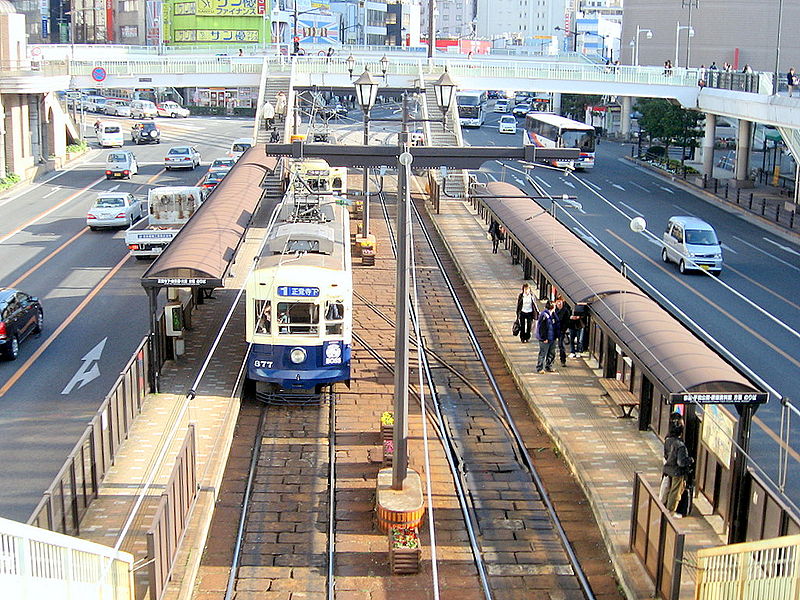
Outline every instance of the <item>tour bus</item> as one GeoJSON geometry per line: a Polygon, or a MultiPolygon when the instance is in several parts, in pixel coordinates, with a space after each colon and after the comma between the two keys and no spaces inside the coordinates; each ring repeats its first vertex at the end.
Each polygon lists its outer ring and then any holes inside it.
{"type": "Polygon", "coordinates": [[[486,110],[486,106],[488,99],[488,95],[486,91],[464,91],[457,93],[456,98],[460,123],[462,127],[479,127],[484,123],[486,110]]]}
{"type": "Polygon", "coordinates": [[[575,169],[590,169],[594,167],[595,155],[595,129],[588,125],[551,113],[530,112],[526,115],[525,124],[525,130],[526,142],[542,148],[579,148],[581,157],[575,161],[567,161],[555,160],[550,163],[558,167],[571,167],[575,169]]]}

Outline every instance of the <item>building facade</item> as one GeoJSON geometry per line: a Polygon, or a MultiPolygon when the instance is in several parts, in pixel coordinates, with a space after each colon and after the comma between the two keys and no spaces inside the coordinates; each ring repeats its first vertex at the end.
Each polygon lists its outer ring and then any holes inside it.
{"type": "Polygon", "coordinates": [[[476,33],[479,38],[489,39],[504,38],[515,40],[539,40],[543,47],[549,44],[553,36],[565,31],[571,31],[572,22],[574,15],[570,7],[572,0],[476,0],[476,33]]]}
{"type": "Polygon", "coordinates": [[[779,20],[781,24],[779,72],[785,73],[790,67],[800,68],[800,3],[775,0],[767,0],[757,5],[745,0],[698,0],[689,6],[678,2],[664,2],[660,0],[625,0],[622,39],[622,64],[633,64],[638,26],[640,31],[638,42],[639,65],[663,65],[665,60],[672,60],[675,67],[686,67],[688,55],[691,67],[709,66],[713,60],[720,68],[726,61],[739,71],[748,63],[754,70],[773,71],[775,67],[779,20]],[[690,23],[695,35],[690,38],[686,28],[690,23]],[[653,36],[648,38],[645,30],[650,30],[653,36]],[[676,37],[678,60],[676,64],[676,37]]]}

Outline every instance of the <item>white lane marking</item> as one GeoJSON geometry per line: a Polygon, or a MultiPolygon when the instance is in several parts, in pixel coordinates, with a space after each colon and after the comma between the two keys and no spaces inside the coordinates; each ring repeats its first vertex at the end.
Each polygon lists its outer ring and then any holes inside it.
{"type": "Polygon", "coordinates": [[[615,184],[612,185],[612,187],[616,188],[622,191],[626,191],[625,188],[620,185],[615,183],[615,184]]]}
{"type": "Polygon", "coordinates": [[[800,268],[756,246],[737,236],[732,236],[738,241],[765,255],[790,268],[800,272],[800,268]]]}
{"type": "Polygon", "coordinates": [[[60,190],[61,188],[60,186],[56,186],[55,188],[41,198],[46,198],[52,195],[60,190]]]}
{"type": "Polygon", "coordinates": [[[548,188],[552,188],[552,186],[539,176],[535,176],[534,178],[542,185],[548,188]]]}
{"type": "Polygon", "coordinates": [[[83,363],[76,373],[61,392],[62,395],[67,395],[78,385],[78,390],[100,376],[100,371],[97,363],[100,359],[108,337],[102,340],[83,356],[82,361],[83,363]]]}
{"type": "Polygon", "coordinates": [[[112,192],[117,190],[120,186],[118,183],[117,185],[116,185],[109,189],[109,192],[112,192]]]}
{"type": "Polygon", "coordinates": [[[632,181],[631,181],[629,183],[637,187],[643,191],[646,192],[650,193],[650,190],[647,188],[639,184],[632,181]]]}
{"type": "Polygon", "coordinates": [[[800,256],[798,252],[792,248],[781,244],[769,238],[763,237],[762,239],[768,243],[772,244],[784,251],[788,252],[797,256],[800,256]]]}
{"type": "Polygon", "coordinates": [[[629,211],[637,215],[638,216],[645,216],[640,212],[626,203],[619,200],[619,204],[624,207],[629,211]]]}
{"type": "MultiPolygon", "coordinates": [[[[72,166],[56,173],[50,177],[25,189],[20,191],[19,193],[4,199],[5,200],[0,201],[0,207],[16,200],[25,194],[34,190],[65,174],[70,172],[85,164],[81,159],[77,159],[77,163],[72,166]]],[[[1,243],[4,240],[0,240],[1,243]]]]}
{"type": "Polygon", "coordinates": [[[721,246],[726,252],[729,252],[734,254],[738,254],[737,252],[726,244],[722,243],[721,246]]]}
{"type": "Polygon", "coordinates": [[[594,183],[590,181],[588,181],[584,179],[584,181],[585,183],[599,191],[602,191],[602,188],[594,183]]]}
{"type": "Polygon", "coordinates": [[[598,244],[597,240],[592,236],[588,235],[581,230],[577,228],[572,228],[573,232],[587,243],[593,246],[597,246],[598,244]]]}
{"type": "Polygon", "coordinates": [[[695,217],[697,216],[695,215],[681,206],[678,205],[673,203],[672,205],[680,211],[682,215],[683,214],[695,217]]]}
{"type": "Polygon", "coordinates": [[[657,186],[661,189],[666,192],[674,195],[674,191],[666,187],[662,186],[657,186]]]}
{"type": "Polygon", "coordinates": [[[519,177],[513,176],[513,178],[518,184],[522,186],[526,185],[526,182],[525,182],[521,179],[519,177]]]}
{"type": "Polygon", "coordinates": [[[495,182],[498,181],[495,175],[491,173],[486,173],[487,177],[491,179],[491,180],[495,182]]]}
{"type": "Polygon", "coordinates": [[[574,189],[575,189],[575,185],[572,182],[565,180],[562,179],[562,182],[566,185],[574,189]]]}

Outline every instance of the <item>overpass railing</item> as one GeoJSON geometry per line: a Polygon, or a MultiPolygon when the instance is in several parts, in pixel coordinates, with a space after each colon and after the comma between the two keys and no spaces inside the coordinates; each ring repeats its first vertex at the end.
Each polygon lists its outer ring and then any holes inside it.
{"type": "Polygon", "coordinates": [[[18,600],[39,600],[43,598],[54,597],[65,600],[103,599],[122,600],[134,600],[134,588],[132,572],[133,558],[129,553],[115,550],[102,545],[9,520],[0,517],[0,589],[3,597],[18,600]]]}

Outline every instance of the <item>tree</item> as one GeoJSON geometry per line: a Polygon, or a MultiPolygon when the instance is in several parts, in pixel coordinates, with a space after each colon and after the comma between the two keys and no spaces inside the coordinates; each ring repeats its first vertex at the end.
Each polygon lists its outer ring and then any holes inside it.
{"type": "Polygon", "coordinates": [[[601,104],[602,102],[602,95],[562,94],[561,109],[562,114],[576,120],[583,121],[585,117],[585,111],[587,106],[601,104]]]}
{"type": "Polygon", "coordinates": [[[667,155],[670,146],[676,145],[692,148],[692,153],[696,145],[696,139],[702,135],[698,125],[703,116],[697,111],[686,110],[663,99],[640,99],[634,107],[643,115],[638,119],[640,130],[648,135],[651,140],[659,140],[665,147],[667,155]]]}

